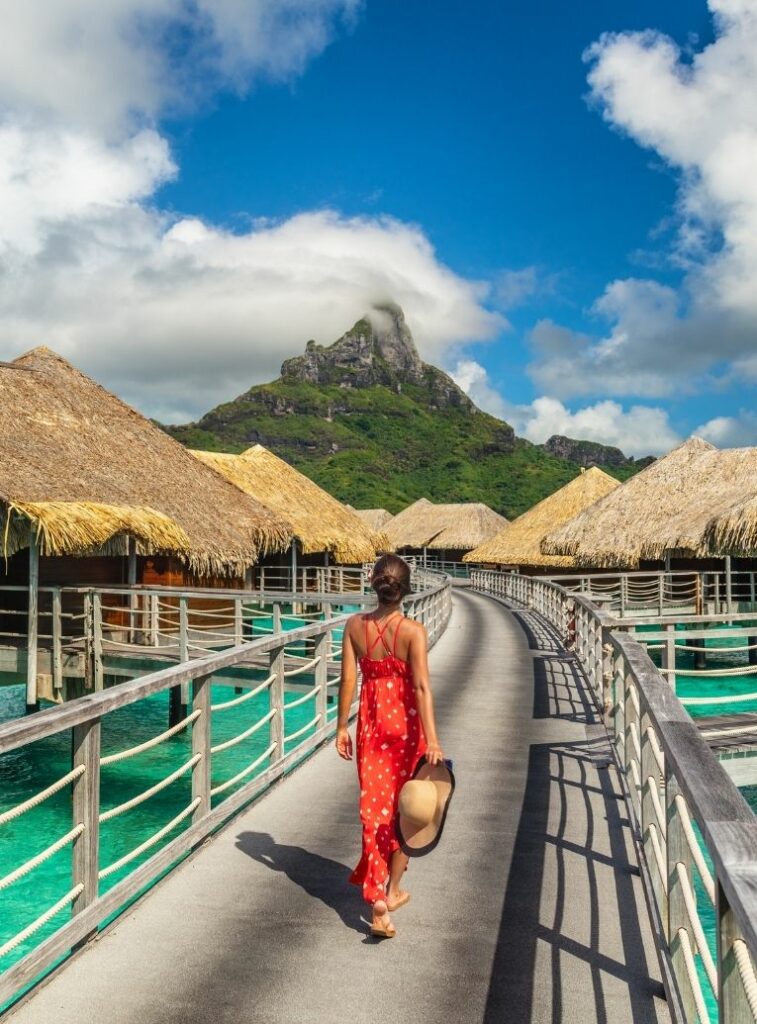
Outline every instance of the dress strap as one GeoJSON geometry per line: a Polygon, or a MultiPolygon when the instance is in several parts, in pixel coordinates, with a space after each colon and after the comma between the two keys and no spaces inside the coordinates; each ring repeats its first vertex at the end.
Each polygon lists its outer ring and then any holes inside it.
{"type": "MultiPolygon", "coordinates": [[[[376,635],[372,643],[369,643],[369,631],[368,626],[369,618],[366,616],[364,620],[365,624],[366,636],[365,640],[366,644],[366,656],[370,657],[380,641],[382,644],[387,655],[392,655],[394,651],[390,651],[385,639],[385,632],[391,619],[387,619],[384,625],[383,629],[373,620],[376,626],[376,635]]],[[[396,634],[395,636],[395,645],[396,643],[396,634]]]]}
{"type": "Polygon", "coordinates": [[[401,618],[396,627],[392,647],[392,651],[391,653],[393,657],[397,658],[396,652],[397,640],[400,629],[404,621],[404,618],[401,618]]]}

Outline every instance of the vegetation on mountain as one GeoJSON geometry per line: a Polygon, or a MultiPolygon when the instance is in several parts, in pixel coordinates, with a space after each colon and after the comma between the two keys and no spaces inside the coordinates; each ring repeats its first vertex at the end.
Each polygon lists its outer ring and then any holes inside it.
{"type": "MultiPolygon", "coordinates": [[[[420,360],[400,309],[388,305],[373,311],[330,347],[309,342],[304,355],[285,361],[279,380],[255,386],[231,402],[220,405],[194,423],[163,428],[187,447],[238,453],[258,442],[279,455],[342,501],[359,508],[381,506],[395,513],[422,495],[436,502],[482,501],[511,519],[575,477],[583,460],[562,457],[515,436],[510,425],[478,409],[446,373],[420,360]]],[[[591,445],[591,461],[622,481],[642,467],[613,449],[586,442],[571,442],[591,445]]]]}

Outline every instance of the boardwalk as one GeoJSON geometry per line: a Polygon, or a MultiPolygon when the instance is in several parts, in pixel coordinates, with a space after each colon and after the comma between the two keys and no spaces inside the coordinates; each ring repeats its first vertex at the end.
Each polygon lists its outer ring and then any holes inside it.
{"type": "Polygon", "coordinates": [[[442,845],[426,860],[411,865],[408,880],[414,899],[395,916],[398,939],[377,944],[366,936],[361,899],[345,878],[359,855],[355,770],[326,748],[234,822],[11,1015],[13,1024],[189,1024],[215,1021],[234,1024],[359,1024],[384,1019],[400,1024],[582,1021],[639,1024],[668,1019],[624,806],[601,726],[597,723],[572,659],[562,654],[554,637],[526,614],[516,616],[491,599],[458,590],[451,624],[431,655],[441,737],[455,763],[458,787],[442,845]]]}

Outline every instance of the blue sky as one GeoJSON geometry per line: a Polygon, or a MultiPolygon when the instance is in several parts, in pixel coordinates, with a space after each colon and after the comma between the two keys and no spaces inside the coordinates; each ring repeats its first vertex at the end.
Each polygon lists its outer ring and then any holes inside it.
{"type": "Polygon", "coordinates": [[[174,421],[188,418],[270,376],[310,335],[328,343],[375,298],[401,301],[424,356],[450,370],[477,401],[538,442],[554,431],[619,444],[634,454],[663,451],[695,428],[719,444],[757,443],[757,423],[751,411],[757,368],[757,246],[749,240],[757,211],[757,0],[711,0],[511,3],[391,0],[161,0],[61,1],[51,25],[39,1],[12,15],[0,49],[0,174],[10,226],[0,229],[6,273],[0,280],[0,355],[9,356],[44,340],[146,411],[174,421]],[[26,73],[13,54],[37,49],[35,68],[63,60],[68,81],[26,73]]]}

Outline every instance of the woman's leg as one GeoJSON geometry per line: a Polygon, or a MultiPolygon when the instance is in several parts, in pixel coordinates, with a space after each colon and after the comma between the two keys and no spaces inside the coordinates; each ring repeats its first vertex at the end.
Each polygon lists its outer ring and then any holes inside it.
{"type": "Polygon", "coordinates": [[[393,901],[400,895],[401,891],[400,884],[405,870],[409,862],[409,857],[400,849],[396,849],[393,854],[390,863],[390,869],[388,895],[389,900],[393,901]]]}

